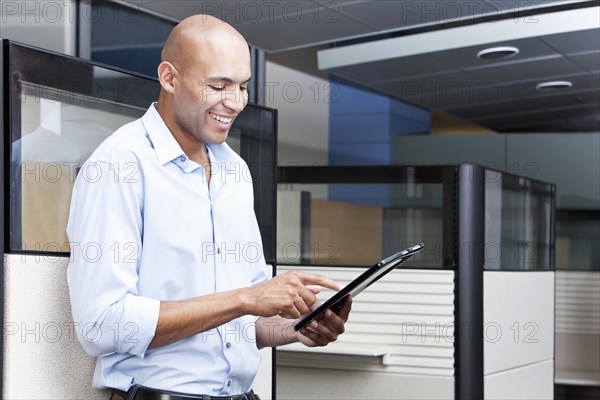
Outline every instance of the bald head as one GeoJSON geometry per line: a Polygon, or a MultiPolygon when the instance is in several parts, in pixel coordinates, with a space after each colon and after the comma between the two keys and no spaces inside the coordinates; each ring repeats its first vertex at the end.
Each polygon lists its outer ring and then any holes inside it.
{"type": "Polygon", "coordinates": [[[165,44],[161,54],[161,61],[168,61],[172,63],[177,67],[185,67],[191,62],[209,62],[210,58],[206,56],[213,56],[216,51],[248,51],[248,45],[242,35],[230,25],[219,19],[209,15],[199,14],[187,18],[183,20],[172,30],[165,44]]]}
{"type": "Polygon", "coordinates": [[[235,118],[244,108],[248,101],[248,83],[251,79],[250,56],[249,47],[243,36],[227,23],[208,15],[195,15],[182,21],[173,29],[163,49],[161,62],[157,70],[161,88],[157,106],[157,110],[175,138],[190,158],[198,162],[206,158],[204,144],[218,144],[224,141],[235,118]]]}

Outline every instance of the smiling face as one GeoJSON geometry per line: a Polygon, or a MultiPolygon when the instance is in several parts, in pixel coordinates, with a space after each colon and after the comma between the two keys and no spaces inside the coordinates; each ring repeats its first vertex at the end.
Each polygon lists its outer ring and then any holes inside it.
{"type": "Polygon", "coordinates": [[[162,89],[159,101],[159,111],[175,137],[185,150],[186,146],[222,143],[227,137],[230,128],[235,118],[244,108],[248,101],[247,86],[251,76],[249,48],[244,39],[228,25],[219,21],[213,26],[200,26],[202,32],[198,32],[198,27],[194,27],[176,33],[175,42],[167,43],[159,71],[162,89]]]}

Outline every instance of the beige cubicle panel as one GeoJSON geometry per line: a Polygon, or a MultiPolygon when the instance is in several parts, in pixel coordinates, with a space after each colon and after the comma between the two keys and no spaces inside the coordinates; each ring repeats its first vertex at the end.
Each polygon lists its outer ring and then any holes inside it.
{"type": "Polygon", "coordinates": [[[312,198],[311,203],[310,233],[311,237],[310,244],[310,258],[312,264],[372,265],[374,261],[382,259],[383,237],[383,208],[356,204],[312,198]]]}
{"type": "Polygon", "coordinates": [[[21,167],[22,215],[22,246],[23,250],[42,251],[52,251],[69,252],[70,248],[66,233],[71,195],[76,174],[75,166],[56,163],[42,163],[34,161],[24,161],[21,167]]]}

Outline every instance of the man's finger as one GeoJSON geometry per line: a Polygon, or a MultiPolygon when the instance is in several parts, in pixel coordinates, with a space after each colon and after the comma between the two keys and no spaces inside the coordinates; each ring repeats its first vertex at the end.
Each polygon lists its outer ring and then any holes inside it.
{"type": "Polygon", "coordinates": [[[300,281],[305,285],[316,285],[334,290],[338,292],[341,288],[340,284],[339,284],[333,280],[321,275],[301,272],[297,272],[297,276],[300,281]]]}
{"type": "Polygon", "coordinates": [[[315,295],[320,293],[321,292],[321,288],[319,286],[313,285],[306,285],[306,288],[310,290],[311,292],[315,294],[315,295]]]}
{"type": "Polygon", "coordinates": [[[296,309],[300,314],[299,316],[303,315],[309,311],[310,311],[309,306],[306,301],[302,296],[297,296],[294,300],[294,304],[296,308],[296,309]]]}
{"type": "Polygon", "coordinates": [[[340,307],[336,310],[336,314],[344,321],[347,321],[351,310],[352,303],[352,299],[351,295],[347,295],[343,300],[340,307]]]}

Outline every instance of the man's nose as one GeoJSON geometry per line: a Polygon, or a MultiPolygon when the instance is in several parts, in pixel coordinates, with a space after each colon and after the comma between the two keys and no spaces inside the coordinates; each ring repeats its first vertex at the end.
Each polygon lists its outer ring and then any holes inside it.
{"type": "Polygon", "coordinates": [[[238,89],[228,91],[224,93],[223,104],[228,108],[236,112],[241,112],[244,108],[248,102],[248,98],[247,91],[240,88],[236,88],[238,89]]]}

